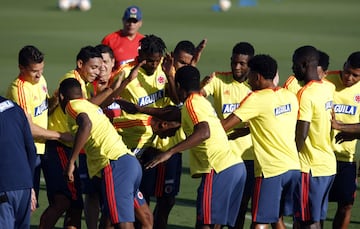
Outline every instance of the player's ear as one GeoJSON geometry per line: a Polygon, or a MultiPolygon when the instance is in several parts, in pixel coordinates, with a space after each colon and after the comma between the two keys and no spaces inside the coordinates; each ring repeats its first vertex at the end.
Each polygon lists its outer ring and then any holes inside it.
{"type": "Polygon", "coordinates": [[[77,60],[77,68],[82,68],[83,64],[83,61],[81,60],[77,60]]]}
{"type": "Polygon", "coordinates": [[[21,75],[25,70],[25,67],[19,64],[18,67],[20,71],[21,75]]]}
{"type": "Polygon", "coordinates": [[[256,72],[256,81],[258,81],[262,79],[263,78],[264,78],[260,73],[256,72]]]}

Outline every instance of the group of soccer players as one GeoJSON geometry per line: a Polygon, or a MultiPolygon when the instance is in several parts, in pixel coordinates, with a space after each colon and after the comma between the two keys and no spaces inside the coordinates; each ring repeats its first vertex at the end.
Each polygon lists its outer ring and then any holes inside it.
{"type": "Polygon", "coordinates": [[[40,169],[43,171],[49,205],[40,217],[39,228],[53,228],[61,216],[65,213],[64,228],[80,228],[83,209],[88,228],[165,228],[179,188],[182,163],[181,151],[190,150],[190,176],[201,179],[197,193],[196,228],[219,228],[223,226],[243,228],[249,201],[252,200],[252,228],[285,228],[282,216],[290,215],[294,216],[294,228],[321,228],[327,212],[328,199],[339,203],[332,228],[348,228],[356,190],[356,140],[360,132],[360,83],[360,52],[351,53],[341,70],[328,72],[329,56],[312,46],[302,46],[295,50],[293,56],[293,75],[288,78],[282,88],[278,86],[277,61],[269,55],[255,55],[255,48],[249,42],[239,42],[233,47],[230,60],[231,72],[213,72],[201,81],[200,73],[196,66],[207,41],[201,41],[197,47],[190,41],[180,41],[171,53],[166,53],[165,41],[154,35],[142,35],[138,31],[142,24],[142,12],[137,6],[130,6],[124,12],[122,29],[106,36],[99,45],[82,47],[76,58],[76,67],[61,78],[58,88],[50,98],[43,72],[45,56],[39,49],[31,45],[23,47],[19,53],[19,75],[10,86],[7,97],[20,105],[25,111],[36,146],[37,160],[33,183],[34,193],[26,199],[34,205],[39,193],[40,169]],[[151,197],[157,198],[153,213],[149,207],[151,197]],[[212,105],[207,98],[212,95],[212,105]]]}

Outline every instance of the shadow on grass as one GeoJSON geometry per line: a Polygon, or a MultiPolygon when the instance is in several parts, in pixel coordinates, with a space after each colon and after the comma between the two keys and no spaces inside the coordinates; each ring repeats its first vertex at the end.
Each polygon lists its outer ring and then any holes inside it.
{"type": "Polygon", "coordinates": [[[176,205],[185,206],[196,206],[196,200],[187,199],[181,198],[176,198],[176,205]]]}
{"type": "MultiPolygon", "coordinates": [[[[31,224],[30,229],[38,229],[39,226],[32,225],[31,224]]],[[[63,229],[60,227],[55,227],[52,229],[63,229]]]]}
{"type": "Polygon", "coordinates": [[[190,174],[190,169],[187,167],[182,167],[182,174],[190,174]]]}
{"type": "MultiPolygon", "coordinates": [[[[360,225],[360,221],[356,221],[352,220],[351,219],[350,224],[353,224],[358,225],[356,224],[360,225]]],[[[327,216],[326,221],[333,222],[334,218],[328,218],[327,216]]]]}
{"type": "Polygon", "coordinates": [[[170,224],[166,227],[169,229],[187,229],[192,228],[194,227],[189,227],[185,226],[175,225],[170,224]]]}

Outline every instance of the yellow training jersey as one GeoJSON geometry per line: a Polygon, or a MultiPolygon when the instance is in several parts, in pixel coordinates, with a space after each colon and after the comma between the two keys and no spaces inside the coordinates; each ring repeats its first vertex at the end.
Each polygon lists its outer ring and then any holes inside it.
{"type": "Polygon", "coordinates": [[[305,84],[304,81],[298,81],[294,75],[291,75],[285,82],[283,86],[283,87],[287,89],[296,95],[298,92],[304,85],[305,84]]]}
{"type": "Polygon", "coordinates": [[[292,170],[300,170],[300,164],[295,141],[295,132],[297,120],[298,107],[298,102],[296,96],[291,92],[285,89],[279,87],[274,89],[265,89],[256,91],[248,95],[241,103],[238,109],[233,113],[243,121],[249,121],[251,134],[253,140],[255,156],[255,176],[258,177],[263,175],[265,178],[272,177],[282,174],[287,171],[292,170]]]}
{"type": "MultiPolygon", "coordinates": [[[[136,104],[143,106],[158,108],[161,108],[172,104],[170,98],[165,96],[165,86],[167,82],[166,75],[162,70],[161,63],[152,75],[147,75],[143,68],[139,69],[137,77],[128,84],[120,95],[124,99],[136,104]]],[[[124,118],[128,120],[145,120],[149,117],[144,114],[129,114],[122,110],[122,117],[118,117],[113,119],[114,126],[116,126],[118,131],[123,137],[125,142],[134,142],[133,139],[126,139],[132,136],[132,129],[127,128],[122,130],[120,125],[124,118]]],[[[136,63],[131,63],[123,67],[125,77],[129,77],[129,74],[136,63]]],[[[152,136],[152,132],[149,127],[139,126],[144,130],[143,135],[144,133],[143,139],[147,139],[152,136]]],[[[134,148],[140,148],[145,147],[143,143],[139,142],[138,146],[134,148]]],[[[135,137],[141,140],[139,136],[135,137]]]]}
{"type": "Polygon", "coordinates": [[[298,120],[305,121],[310,123],[308,134],[304,145],[299,154],[302,171],[307,173],[311,172],[314,177],[321,176],[328,176],[336,174],[336,160],[331,145],[331,140],[330,136],[331,128],[331,114],[334,92],[334,86],[324,82],[325,81],[310,81],[300,90],[297,95],[299,103],[299,109],[298,120]]]}
{"type": "MultiPolygon", "coordinates": [[[[47,83],[44,77],[42,75],[38,83],[34,84],[24,80],[21,76],[18,76],[12,83],[9,87],[7,97],[17,103],[26,113],[30,115],[33,123],[47,130],[48,122],[48,94],[47,83]]],[[[35,140],[35,145],[37,150],[37,154],[44,154],[45,150],[45,143],[39,142],[35,140]]]]}
{"type": "Polygon", "coordinates": [[[118,132],[122,137],[125,144],[131,149],[139,148],[138,149],[149,147],[153,145],[153,134],[150,123],[151,121],[151,116],[138,116],[141,117],[145,117],[142,119],[128,119],[122,116],[114,118],[113,123],[114,126],[118,132]]]}
{"type": "MultiPolygon", "coordinates": [[[[234,80],[232,72],[216,72],[215,75],[209,83],[203,88],[207,96],[213,96],[214,107],[217,114],[220,119],[224,119],[236,109],[237,109],[240,103],[251,91],[250,86],[245,82],[241,83],[235,80],[234,80]]],[[[246,136],[238,138],[234,140],[230,140],[229,142],[234,152],[238,153],[242,156],[243,160],[254,160],[254,156],[252,140],[250,135],[246,135],[246,136]]],[[[243,127],[243,123],[235,127],[234,127],[235,128],[243,127]]],[[[226,134],[229,134],[233,131],[231,130],[226,134]]]]}
{"type": "Polygon", "coordinates": [[[86,113],[92,123],[90,135],[84,147],[86,152],[88,169],[90,177],[97,175],[99,176],[102,169],[107,165],[108,165],[110,160],[116,160],[120,157],[126,154],[133,155],[123,142],[121,137],[116,131],[109,120],[103,112],[101,108],[85,99],[76,99],[69,102],[66,107],[66,113],[68,116],[68,123],[74,135],[77,131],[76,118],[80,113],[86,113]]]}
{"type": "MultiPolygon", "coordinates": [[[[350,87],[345,87],[342,82],[341,77],[341,71],[330,71],[327,76],[326,79],[334,84],[336,88],[334,95],[333,108],[337,120],[346,123],[360,123],[360,84],[359,82],[355,84],[350,87]]],[[[355,156],[357,140],[350,141],[346,141],[340,144],[335,142],[335,135],[340,132],[336,130],[332,130],[332,146],[336,157],[338,161],[351,162],[355,162],[356,160],[355,156]]]]}
{"type": "MultiPolygon", "coordinates": [[[[50,113],[49,120],[48,129],[60,132],[69,132],[70,130],[67,123],[67,119],[59,104],[55,109],[51,115],[50,113]]],[[[71,70],[61,78],[60,83],[65,79],[70,78],[74,78],[78,80],[80,82],[84,97],[87,98],[86,82],[84,81],[76,70],[71,70]]],[[[70,143],[64,143],[66,142],[63,143],[69,146],[70,143]]]]}
{"type": "Polygon", "coordinates": [[[182,119],[182,123],[181,125],[187,137],[192,134],[195,125],[201,122],[207,122],[210,129],[210,138],[204,141],[198,145],[190,149],[190,172],[192,177],[198,177],[205,173],[209,173],[213,169],[218,173],[229,167],[242,161],[241,156],[233,152],[230,147],[227,136],[215,111],[209,101],[199,94],[190,94],[184,103],[181,111],[182,119]]]}

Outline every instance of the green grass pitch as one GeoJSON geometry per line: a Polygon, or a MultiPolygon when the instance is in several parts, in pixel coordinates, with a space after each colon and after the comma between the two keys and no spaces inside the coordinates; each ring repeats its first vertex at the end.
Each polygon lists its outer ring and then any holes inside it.
{"type": "MultiPolygon", "coordinates": [[[[197,43],[204,38],[208,38],[208,43],[198,66],[203,76],[215,71],[226,71],[230,69],[230,55],[233,45],[240,41],[247,41],[253,44],[257,53],[270,54],[278,61],[281,84],[291,72],[291,57],[294,50],[298,47],[304,45],[312,45],[330,54],[330,70],[340,69],[348,55],[352,52],[360,50],[359,42],[360,38],[359,17],[360,2],[356,0],[337,1],[333,0],[258,0],[256,7],[238,7],[239,1],[232,1],[232,8],[227,12],[212,12],[211,7],[218,2],[214,0],[153,0],[149,1],[133,0],[93,0],[93,8],[87,12],[72,11],[62,12],[57,9],[57,0],[39,0],[35,1],[21,0],[2,0],[0,10],[0,70],[1,74],[0,83],[0,95],[5,95],[8,84],[18,75],[17,60],[17,55],[20,48],[28,44],[33,44],[45,53],[46,62],[44,74],[48,82],[50,93],[57,87],[57,83],[60,77],[69,70],[75,68],[75,57],[80,48],[87,45],[95,45],[99,43],[103,36],[121,27],[121,19],[124,8],[132,4],[138,5],[143,9],[144,20],[141,32],[145,34],[154,34],[162,37],[170,52],[178,41],[186,39],[197,43]]],[[[187,171],[187,158],[185,154],[184,161],[184,173],[182,177],[181,190],[169,219],[170,228],[193,228],[195,220],[195,204],[196,188],[199,181],[190,178],[187,171]]],[[[46,194],[43,190],[40,195],[41,207],[32,215],[32,224],[34,229],[38,224],[40,215],[46,205],[46,194]]],[[[354,206],[350,228],[360,228],[360,206],[357,199],[354,206]]],[[[324,228],[330,228],[336,206],[330,203],[327,220],[324,228]]],[[[286,218],[290,228],[291,220],[286,218]]],[[[61,228],[62,221],[56,225],[61,228]]],[[[247,228],[251,220],[247,220],[247,228]]]]}

